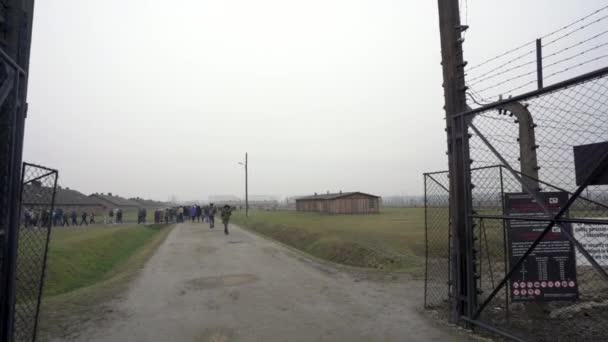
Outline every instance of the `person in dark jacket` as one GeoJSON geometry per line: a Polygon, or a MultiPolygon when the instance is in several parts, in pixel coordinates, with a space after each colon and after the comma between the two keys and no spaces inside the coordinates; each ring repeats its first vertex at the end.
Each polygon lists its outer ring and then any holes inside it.
{"type": "Polygon", "coordinates": [[[221,210],[221,217],[225,230],[224,228],[225,236],[229,234],[228,228],[229,222],[232,212],[235,209],[230,206],[226,204],[221,210]]]}
{"type": "Polygon", "coordinates": [[[62,226],[70,226],[69,221],[69,217],[67,211],[63,213],[62,214],[62,226]]]}
{"type": "Polygon", "coordinates": [[[80,225],[84,225],[82,224],[88,225],[87,217],[88,215],[86,211],[83,211],[81,215],[81,220],[80,225]]]}
{"type": "Polygon", "coordinates": [[[197,222],[200,222],[201,221],[202,209],[200,205],[196,205],[196,214],[197,222]]]}
{"type": "Polygon", "coordinates": [[[195,205],[192,205],[189,210],[191,221],[193,223],[195,222],[197,210],[195,205]]]}
{"type": "Polygon", "coordinates": [[[71,224],[75,226],[78,225],[77,218],[77,214],[76,210],[72,210],[71,215],[71,224]]]}
{"type": "Polygon", "coordinates": [[[211,204],[210,202],[208,216],[209,227],[210,229],[214,228],[215,215],[217,211],[217,209],[212,202],[211,204]]]}

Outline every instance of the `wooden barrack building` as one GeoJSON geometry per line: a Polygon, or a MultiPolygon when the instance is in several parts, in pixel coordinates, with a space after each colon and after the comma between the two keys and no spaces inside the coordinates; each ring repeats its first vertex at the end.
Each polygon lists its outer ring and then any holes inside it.
{"type": "Polygon", "coordinates": [[[341,192],[339,193],[317,194],[310,196],[300,197],[296,199],[296,210],[304,212],[316,212],[328,214],[375,214],[379,213],[380,197],[360,192],[341,192]]]}

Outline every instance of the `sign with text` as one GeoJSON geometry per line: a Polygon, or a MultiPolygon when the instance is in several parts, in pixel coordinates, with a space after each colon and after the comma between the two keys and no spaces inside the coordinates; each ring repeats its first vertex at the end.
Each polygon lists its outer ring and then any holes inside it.
{"type": "MultiPolygon", "coordinates": [[[[573,223],[574,236],[583,247],[600,266],[608,266],[608,224],[573,223]]],[[[577,249],[576,253],[577,259],[577,264],[580,266],[590,266],[591,264],[577,249]]],[[[608,218],[603,217],[593,218],[593,219],[604,220],[608,220],[608,218]]]]}
{"type": "MultiPolygon", "coordinates": [[[[515,272],[510,280],[511,302],[544,302],[570,300],[577,300],[579,295],[576,274],[576,259],[573,245],[562,232],[562,228],[572,232],[571,224],[562,224],[554,226],[515,272]]],[[[514,265],[526,252],[547,226],[548,221],[507,220],[509,256],[510,264],[514,265]]],[[[505,193],[505,212],[507,216],[522,218],[533,218],[546,217],[544,210],[531,195],[524,193],[505,193]]],[[[555,215],[568,199],[568,194],[564,192],[543,192],[538,194],[542,198],[544,206],[555,215]]]]}

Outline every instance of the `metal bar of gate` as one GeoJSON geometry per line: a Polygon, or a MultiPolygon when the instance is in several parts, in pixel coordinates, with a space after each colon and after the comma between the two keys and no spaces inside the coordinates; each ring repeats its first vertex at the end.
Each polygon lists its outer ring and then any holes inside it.
{"type": "Polygon", "coordinates": [[[556,91],[561,90],[592,79],[602,77],[608,74],[608,67],[604,67],[594,71],[571,78],[548,86],[506,99],[494,102],[481,107],[469,110],[457,114],[453,117],[468,116],[499,108],[510,103],[524,101],[528,99],[556,91]]]}
{"type": "MultiPolygon", "coordinates": [[[[504,273],[505,277],[507,276],[508,266],[508,259],[507,252],[508,250],[507,243],[506,220],[501,220],[502,225],[503,237],[503,253],[504,269],[504,273]]],[[[499,168],[500,181],[500,185],[501,193],[500,191],[501,207],[501,212],[504,216],[505,210],[504,185],[503,174],[503,167],[502,164],[499,168]]],[[[510,291],[508,282],[505,286],[505,300],[506,318],[508,323],[510,320],[510,314],[509,301],[510,291]]]]}
{"type": "MultiPolygon", "coordinates": [[[[470,216],[473,218],[491,219],[502,220],[525,221],[548,222],[552,220],[553,218],[549,216],[547,217],[516,217],[510,216],[490,215],[486,215],[474,214],[470,216]]],[[[608,220],[601,219],[569,218],[560,218],[555,220],[556,222],[561,223],[581,223],[597,225],[601,225],[608,224],[608,220]]]]}
{"type": "MultiPolygon", "coordinates": [[[[514,171],[521,176],[529,179],[540,184],[542,184],[552,188],[559,191],[566,192],[572,196],[572,192],[569,191],[560,187],[530,176],[522,173],[522,172],[515,170],[514,171]]],[[[603,208],[608,209],[608,205],[592,200],[589,196],[585,197],[581,195],[581,196],[578,197],[592,204],[603,207],[603,208]]]]}
{"type": "MultiPolygon", "coordinates": [[[[32,341],[36,341],[37,330],[43,289],[45,276],[47,267],[47,263],[49,244],[51,235],[52,223],[52,217],[49,221],[47,231],[46,241],[43,254],[43,259],[42,270],[40,278],[39,289],[37,302],[34,325],[33,337],[32,341]]],[[[49,210],[52,213],[54,209],[56,192],[58,177],[58,172],[59,171],[55,170],[55,176],[51,201],[51,206],[49,210]]]]}
{"type": "Polygon", "coordinates": [[[427,176],[443,189],[447,192],[449,193],[449,189],[439,182],[433,177],[431,175],[427,174],[427,176]]]}
{"type": "Polygon", "coordinates": [[[428,277],[428,235],[427,208],[428,204],[427,199],[427,176],[425,173],[424,178],[424,215],[425,237],[425,276],[424,299],[424,307],[428,306],[427,305],[427,299],[428,277]]]}

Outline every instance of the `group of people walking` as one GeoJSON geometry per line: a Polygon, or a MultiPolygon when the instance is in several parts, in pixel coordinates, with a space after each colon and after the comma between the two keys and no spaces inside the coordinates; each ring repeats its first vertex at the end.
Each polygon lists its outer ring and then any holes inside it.
{"type": "Polygon", "coordinates": [[[80,214],[74,209],[70,211],[59,208],[52,211],[48,210],[35,210],[26,208],[23,212],[23,223],[25,227],[45,227],[50,225],[55,226],[73,226],[95,224],[95,213],[93,212],[82,211],[80,214]]]}
{"type": "Polygon", "coordinates": [[[228,227],[230,217],[235,208],[228,205],[218,208],[212,202],[208,205],[200,206],[201,205],[181,206],[162,209],[156,209],[154,213],[154,223],[167,223],[182,223],[189,220],[193,223],[196,222],[207,222],[212,230],[215,226],[215,217],[220,214],[224,227],[224,231],[227,236],[229,234],[228,227]]]}
{"type": "MultiPolygon", "coordinates": [[[[219,208],[212,203],[202,206],[198,205],[173,207],[154,210],[154,223],[158,224],[163,223],[182,223],[187,221],[196,222],[208,222],[210,230],[215,227],[215,217],[219,214],[223,223],[225,235],[229,234],[228,227],[230,218],[233,212],[236,208],[229,205],[225,205],[219,208]]],[[[68,226],[80,226],[84,225],[95,224],[95,212],[91,212],[83,211],[79,213],[74,209],[70,210],[65,210],[58,208],[52,211],[48,210],[37,210],[25,208],[23,212],[23,222],[25,227],[68,226]]],[[[123,210],[120,208],[110,208],[107,213],[107,220],[104,216],[104,223],[113,224],[123,224],[123,210]]],[[[137,214],[137,224],[146,224],[147,210],[144,208],[139,208],[137,214]]]]}

